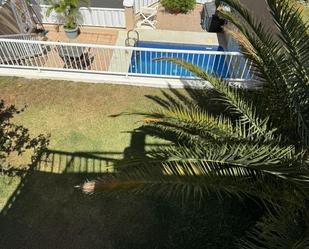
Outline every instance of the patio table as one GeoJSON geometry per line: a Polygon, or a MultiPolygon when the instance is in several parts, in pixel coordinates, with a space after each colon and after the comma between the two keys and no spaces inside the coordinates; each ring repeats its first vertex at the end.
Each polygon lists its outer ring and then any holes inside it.
{"type": "Polygon", "coordinates": [[[87,48],[74,46],[69,46],[61,45],[56,47],[57,50],[59,55],[65,63],[65,67],[67,68],[76,69],[85,69],[88,65],[89,67],[88,53],[87,48]]]}
{"type": "Polygon", "coordinates": [[[62,57],[79,58],[83,56],[84,51],[84,47],[68,46],[60,45],[62,46],[58,46],[59,55],[62,57]]]}

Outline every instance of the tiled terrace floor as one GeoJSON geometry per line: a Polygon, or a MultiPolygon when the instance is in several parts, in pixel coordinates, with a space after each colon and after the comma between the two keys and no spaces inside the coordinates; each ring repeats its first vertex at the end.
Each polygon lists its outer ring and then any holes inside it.
{"type": "MultiPolygon", "coordinates": [[[[96,48],[90,45],[88,48],[80,47],[77,52],[75,44],[86,44],[113,45],[124,46],[124,42],[126,37],[126,30],[108,28],[88,27],[80,27],[80,34],[75,40],[69,40],[61,27],[57,32],[56,25],[44,25],[45,29],[49,30],[46,40],[51,41],[71,43],[72,45],[61,46],[57,44],[51,44],[47,45],[42,54],[33,58],[28,61],[23,62],[24,64],[37,65],[41,67],[54,68],[70,68],[74,69],[82,67],[84,69],[94,71],[119,71],[112,58],[121,58],[121,60],[127,60],[131,56],[123,50],[115,52],[113,49],[105,48],[96,48]],[[74,54],[73,62],[65,60],[68,55],[67,51],[74,54]],[[76,57],[76,52],[79,56],[76,57]]],[[[195,36],[195,34],[203,38],[207,33],[201,29],[200,21],[201,17],[202,5],[197,5],[192,11],[186,14],[173,14],[166,12],[164,8],[159,6],[157,17],[157,30],[151,30],[152,41],[156,41],[158,36],[161,37],[169,36],[169,32],[174,31],[173,36],[178,42],[186,40],[182,31],[187,31],[188,36],[195,36]]],[[[144,41],[148,37],[144,36],[144,41]]],[[[214,40],[212,35],[210,38],[214,40]]],[[[209,44],[213,44],[211,41],[209,44]]]]}
{"type": "MultiPolygon", "coordinates": [[[[44,25],[45,29],[48,29],[47,40],[50,41],[56,41],[70,43],[84,43],[88,44],[111,45],[115,45],[118,37],[119,30],[115,29],[109,29],[90,27],[80,27],[80,35],[76,39],[72,40],[68,39],[65,34],[63,30],[57,31],[55,25],[44,25]]],[[[88,70],[105,71],[109,69],[111,59],[113,55],[113,51],[108,49],[102,49],[92,48],[86,50],[83,52],[87,57],[87,61],[89,61],[89,65],[87,68],[88,70]]],[[[44,56],[44,66],[54,68],[64,67],[65,63],[59,56],[59,49],[61,53],[61,49],[54,47],[44,56]]],[[[65,49],[71,50],[71,46],[65,49]]]]}
{"type": "Polygon", "coordinates": [[[163,7],[159,7],[158,9],[157,20],[156,28],[164,30],[183,31],[199,32],[203,31],[200,24],[201,22],[201,14],[203,7],[201,4],[197,4],[194,9],[190,12],[186,14],[172,14],[166,11],[163,7]]]}
{"type": "Polygon", "coordinates": [[[109,45],[113,45],[115,44],[118,37],[118,34],[119,30],[115,29],[102,28],[90,27],[80,27],[80,35],[75,39],[70,41],[66,36],[63,30],[60,30],[58,33],[56,30],[56,26],[54,25],[44,25],[45,28],[49,30],[48,35],[47,33],[48,40],[53,41],[69,42],[76,43],[87,43],[94,44],[109,45]]]}

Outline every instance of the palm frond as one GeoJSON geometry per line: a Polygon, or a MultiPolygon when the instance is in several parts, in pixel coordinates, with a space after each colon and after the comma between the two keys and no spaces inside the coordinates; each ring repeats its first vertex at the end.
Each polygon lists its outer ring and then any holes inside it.
{"type": "Polygon", "coordinates": [[[253,62],[259,77],[264,83],[265,94],[269,95],[268,98],[270,110],[276,113],[275,120],[277,126],[287,130],[298,130],[299,135],[305,145],[309,143],[309,136],[308,105],[305,100],[309,98],[308,83],[308,44],[308,40],[307,25],[302,22],[299,11],[294,9],[287,0],[270,0],[268,1],[272,14],[279,29],[279,35],[285,45],[275,40],[272,32],[264,29],[262,24],[254,20],[250,14],[238,1],[232,0],[221,0],[226,4],[230,5],[233,9],[233,13],[220,11],[220,15],[235,25],[242,35],[236,35],[237,38],[242,37],[239,41],[244,54],[253,62]],[[284,128],[280,123],[283,118],[290,121],[286,123],[284,128]]]}
{"type": "MultiPolygon", "coordinates": [[[[168,147],[150,152],[144,157],[122,162],[117,167],[117,174],[113,179],[112,184],[104,179],[90,183],[86,183],[86,187],[92,184],[92,191],[102,191],[111,190],[111,188],[120,189],[127,189],[145,192],[151,192],[162,195],[168,198],[174,195],[180,197],[184,200],[193,197],[198,200],[202,199],[207,193],[212,192],[216,193],[219,197],[223,194],[232,195],[241,198],[245,196],[258,197],[267,202],[271,202],[282,198],[282,195],[277,194],[285,189],[288,191],[294,191],[293,197],[289,201],[297,204],[299,198],[304,195],[308,189],[308,184],[299,177],[298,172],[295,168],[289,166],[288,160],[294,160],[294,155],[293,148],[287,147],[286,148],[266,146],[261,147],[242,144],[234,145],[225,144],[220,146],[210,144],[206,146],[201,146],[194,149],[183,146],[179,147],[168,147]],[[275,181],[278,186],[275,191],[273,188],[275,181]],[[287,160],[287,164],[280,164],[280,162],[287,160]]],[[[90,188],[85,188],[88,192],[90,188]]]]}
{"type": "Polygon", "coordinates": [[[259,118],[252,104],[243,99],[240,93],[240,89],[229,86],[227,82],[225,82],[221,79],[214,76],[208,74],[198,67],[192,64],[178,59],[168,58],[162,58],[162,60],[167,60],[185,68],[193,73],[197,76],[209,82],[220,95],[218,99],[220,101],[227,107],[228,111],[237,115],[239,115],[239,122],[240,126],[249,126],[247,137],[251,137],[255,139],[259,139],[267,141],[274,139],[273,134],[275,130],[270,129],[269,118],[263,119],[259,118]]]}
{"type": "Polygon", "coordinates": [[[285,208],[277,213],[273,214],[271,213],[260,222],[256,226],[252,231],[248,233],[248,237],[244,239],[239,242],[239,248],[244,249],[304,249],[309,248],[309,224],[308,222],[309,218],[307,210],[301,210],[285,208]]]}
{"type": "Polygon", "coordinates": [[[201,137],[206,136],[221,140],[231,138],[237,138],[237,132],[234,128],[231,120],[222,116],[216,117],[210,114],[206,111],[201,109],[196,106],[186,107],[175,106],[168,108],[162,108],[151,112],[146,116],[151,118],[150,121],[145,123],[145,127],[151,125],[151,126],[164,125],[181,129],[190,133],[193,135],[200,135],[201,137]],[[152,119],[155,122],[151,122],[152,119]]]}
{"type": "Polygon", "coordinates": [[[275,23],[279,30],[279,36],[284,46],[285,54],[285,69],[284,71],[289,80],[289,88],[293,100],[294,108],[296,109],[298,121],[298,129],[300,136],[307,146],[309,143],[309,137],[307,133],[309,129],[309,105],[308,101],[309,97],[309,36],[307,31],[309,28],[309,23],[304,23],[299,10],[294,8],[289,1],[285,0],[277,1],[279,0],[266,0],[269,6],[275,23]]]}
{"type": "Polygon", "coordinates": [[[309,111],[308,62],[309,57],[307,25],[300,20],[299,11],[292,8],[286,0],[266,0],[278,29],[278,37],[253,18],[249,12],[236,0],[220,0],[233,8],[231,13],[221,11],[221,16],[231,22],[239,31],[230,31],[239,41],[243,54],[252,60],[256,76],[263,82],[262,98],[265,94],[264,113],[257,106],[259,101],[253,101],[246,90],[233,87],[217,75],[211,75],[194,65],[178,59],[162,58],[157,60],[166,60],[182,67],[211,84],[211,91],[217,95],[211,100],[219,103],[227,109],[219,115],[211,115],[207,108],[186,97],[163,93],[164,98],[151,98],[161,106],[148,113],[135,113],[144,117],[144,123],[141,129],[151,134],[163,137],[170,136],[173,143],[148,151],[142,156],[122,160],[116,165],[114,174],[100,179],[84,183],[81,187],[85,193],[119,190],[126,190],[156,194],[166,198],[178,198],[185,202],[192,199],[199,201],[207,197],[209,193],[215,193],[219,198],[226,195],[239,198],[248,197],[264,204],[270,214],[240,244],[240,248],[246,249],[309,248],[309,213],[303,208],[308,206],[309,190],[309,161],[307,144],[309,146],[309,111]]]}
{"type": "Polygon", "coordinates": [[[293,63],[294,67],[296,70],[295,75],[298,75],[300,81],[309,84],[309,37],[308,32],[306,32],[309,28],[309,23],[304,23],[304,22],[301,16],[301,12],[290,4],[290,1],[284,0],[267,0],[268,5],[270,8],[275,23],[279,30],[279,36],[283,42],[290,58],[291,58],[290,62],[293,63]]]}
{"type": "Polygon", "coordinates": [[[274,36],[272,31],[265,29],[261,22],[256,21],[252,16],[247,9],[242,6],[238,1],[234,0],[222,0],[220,1],[230,6],[233,10],[233,12],[227,12],[219,8],[218,12],[221,17],[227,20],[237,28],[241,33],[245,39],[240,39],[246,43],[239,43],[243,49],[243,53],[253,62],[256,69],[260,80],[262,80],[273,87],[280,89],[283,82],[284,84],[284,79],[281,79],[281,82],[273,81],[273,79],[279,76],[282,78],[279,66],[278,68],[276,64],[280,62],[278,55],[280,48],[278,41],[274,41],[274,36]],[[248,50],[248,44],[251,47],[248,50]],[[276,71],[272,70],[276,68],[276,71]]]}

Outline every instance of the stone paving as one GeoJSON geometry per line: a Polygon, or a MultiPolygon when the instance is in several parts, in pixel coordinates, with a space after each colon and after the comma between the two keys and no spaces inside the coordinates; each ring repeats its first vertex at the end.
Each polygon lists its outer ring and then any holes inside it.
{"type": "Polygon", "coordinates": [[[119,29],[108,28],[88,27],[90,26],[84,27],[80,27],[80,34],[77,38],[73,40],[69,40],[66,36],[61,27],[58,33],[56,25],[44,25],[45,29],[49,30],[47,37],[49,41],[58,41],[65,42],[84,43],[97,44],[106,45],[114,45],[116,42],[118,35],[119,29]]]}
{"type": "Polygon", "coordinates": [[[159,29],[163,30],[184,31],[199,32],[203,31],[200,24],[201,22],[201,14],[203,7],[203,5],[199,4],[197,4],[193,10],[186,14],[172,14],[168,12],[162,7],[158,7],[157,21],[156,28],[159,29]]]}

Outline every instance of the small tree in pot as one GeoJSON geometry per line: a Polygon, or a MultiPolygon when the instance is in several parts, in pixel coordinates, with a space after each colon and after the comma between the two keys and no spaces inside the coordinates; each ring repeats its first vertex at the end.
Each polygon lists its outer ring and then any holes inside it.
{"type": "Polygon", "coordinates": [[[161,0],[161,3],[164,8],[165,6],[165,9],[172,13],[186,13],[194,9],[195,3],[196,5],[196,0],[161,0]]]}
{"type": "Polygon", "coordinates": [[[80,7],[82,3],[88,3],[88,0],[48,0],[48,4],[51,6],[47,9],[46,15],[49,17],[53,11],[54,12],[55,12],[59,21],[64,23],[64,29],[67,36],[71,39],[73,39],[77,37],[79,32],[79,28],[77,22],[78,19],[81,18],[81,14],[79,10],[80,7]]]}

